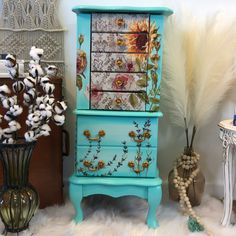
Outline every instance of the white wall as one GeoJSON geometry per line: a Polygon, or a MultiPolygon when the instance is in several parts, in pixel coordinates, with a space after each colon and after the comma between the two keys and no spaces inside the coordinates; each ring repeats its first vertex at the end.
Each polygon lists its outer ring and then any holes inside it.
{"type": "MultiPolygon", "coordinates": [[[[185,1],[179,0],[167,1],[137,0],[133,1],[125,0],[118,0],[108,1],[102,0],[92,1],[80,0],[82,1],[69,0],[59,0],[59,15],[61,23],[66,30],[65,35],[65,54],[66,74],[64,83],[65,87],[65,94],[69,107],[67,114],[66,128],[70,132],[71,140],[71,157],[65,158],[64,165],[64,173],[65,185],[69,176],[72,174],[74,165],[74,155],[75,117],[72,112],[75,107],[75,97],[76,89],[75,85],[76,65],[76,15],[71,11],[72,7],[82,4],[85,5],[118,5],[141,6],[166,6],[170,7],[174,10],[178,9],[182,6],[186,7],[191,10],[192,14],[197,15],[201,19],[207,15],[215,14],[215,12],[222,11],[226,18],[230,18],[234,16],[236,7],[236,0],[200,0],[196,1],[192,0],[185,1]]],[[[231,118],[236,102],[235,86],[225,99],[215,114],[204,128],[198,134],[196,138],[195,149],[201,156],[201,168],[211,189],[209,189],[214,195],[223,195],[222,188],[217,188],[223,186],[222,161],[222,152],[221,143],[218,137],[219,130],[217,126],[218,122],[224,119],[231,118]],[[220,194],[218,193],[220,189],[220,194]]],[[[173,161],[183,149],[185,143],[183,130],[171,126],[165,118],[160,121],[159,140],[159,154],[158,159],[161,175],[164,180],[167,180],[168,173],[172,166],[173,161]]]]}

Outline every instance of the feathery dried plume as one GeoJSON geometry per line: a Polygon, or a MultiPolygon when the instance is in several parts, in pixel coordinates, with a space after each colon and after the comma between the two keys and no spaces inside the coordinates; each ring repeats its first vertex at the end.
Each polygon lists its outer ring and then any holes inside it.
{"type": "Polygon", "coordinates": [[[236,77],[233,63],[236,53],[236,35],[235,22],[218,27],[219,23],[218,19],[215,15],[207,21],[203,25],[195,19],[191,17],[183,12],[179,17],[173,16],[166,25],[164,51],[163,72],[163,78],[161,87],[162,105],[168,111],[171,122],[186,129],[187,147],[188,145],[188,129],[193,125],[193,129],[190,147],[192,148],[195,132],[204,125],[216,109],[220,102],[231,86],[233,81],[236,77]]]}
{"type": "Polygon", "coordinates": [[[205,24],[200,35],[200,40],[201,44],[199,45],[194,72],[194,81],[192,95],[193,93],[192,112],[193,122],[198,128],[204,125],[215,111],[236,78],[236,66],[234,63],[236,52],[236,21],[229,24],[222,25],[221,27],[218,27],[220,21],[217,16],[209,19],[205,24]]]}

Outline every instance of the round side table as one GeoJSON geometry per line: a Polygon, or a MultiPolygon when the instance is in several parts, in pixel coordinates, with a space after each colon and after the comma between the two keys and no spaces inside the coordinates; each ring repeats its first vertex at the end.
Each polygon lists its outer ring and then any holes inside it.
{"type": "Polygon", "coordinates": [[[236,144],[236,126],[233,126],[232,120],[222,120],[218,125],[220,128],[220,137],[222,141],[223,147],[223,156],[224,184],[224,211],[223,216],[221,220],[221,225],[226,226],[230,224],[231,214],[232,214],[233,198],[233,187],[234,189],[233,178],[235,177],[234,172],[233,161],[234,163],[233,155],[233,151],[236,144]]]}

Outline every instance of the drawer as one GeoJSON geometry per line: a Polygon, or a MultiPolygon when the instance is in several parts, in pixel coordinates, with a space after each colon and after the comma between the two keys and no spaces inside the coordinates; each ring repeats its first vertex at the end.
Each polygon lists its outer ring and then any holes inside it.
{"type": "Polygon", "coordinates": [[[91,53],[91,68],[92,72],[142,72],[146,72],[147,68],[147,61],[146,54],[133,54],[113,53],[91,53]]]}
{"type": "Polygon", "coordinates": [[[129,33],[130,34],[122,33],[92,33],[92,51],[95,52],[119,52],[140,53],[147,53],[148,51],[148,37],[149,37],[147,33],[135,33],[137,34],[129,33]]]}
{"type": "Polygon", "coordinates": [[[146,90],[147,82],[147,77],[146,73],[119,73],[99,72],[92,72],[91,74],[91,78],[92,88],[94,88],[97,90],[128,91],[144,91],[146,90]]]}
{"type": "Polygon", "coordinates": [[[81,115],[77,115],[77,145],[91,145],[95,146],[99,144],[103,146],[121,146],[124,141],[126,142],[128,146],[136,146],[138,145],[143,147],[147,146],[156,147],[157,145],[158,119],[157,117],[131,117],[109,116],[97,116],[81,115]]]}
{"type": "Polygon", "coordinates": [[[113,176],[128,177],[157,177],[157,166],[156,162],[157,156],[157,148],[143,147],[130,147],[125,144],[119,147],[106,147],[98,145],[96,146],[77,146],[76,172],[78,176],[96,176],[109,177],[113,176]]]}
{"type": "Polygon", "coordinates": [[[96,14],[92,14],[92,31],[95,32],[129,32],[131,31],[136,32],[140,32],[140,28],[137,28],[137,23],[139,23],[143,26],[141,29],[145,29],[145,30],[149,31],[149,14],[129,14],[99,13],[94,13],[96,14]]]}
{"type": "Polygon", "coordinates": [[[140,93],[132,93],[108,92],[92,90],[90,97],[91,105],[91,109],[100,110],[118,110],[139,111],[145,111],[145,106],[146,104],[142,94],[140,93]]]}

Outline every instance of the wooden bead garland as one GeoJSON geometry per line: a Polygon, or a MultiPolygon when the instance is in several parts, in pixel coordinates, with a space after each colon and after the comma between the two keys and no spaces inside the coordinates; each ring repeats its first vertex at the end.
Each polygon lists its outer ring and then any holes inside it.
{"type": "MultiPolygon", "coordinates": [[[[192,207],[188,196],[187,195],[187,189],[194,180],[195,178],[198,174],[200,170],[198,166],[198,162],[200,158],[199,154],[193,152],[193,155],[190,156],[183,154],[174,162],[174,177],[173,182],[175,187],[178,191],[179,197],[180,197],[179,204],[180,202],[180,207],[183,213],[188,215],[197,222],[202,229],[205,229],[205,227],[201,221],[200,218],[195,212],[192,207]],[[190,176],[187,178],[183,178],[179,176],[178,171],[178,167],[181,167],[180,166],[185,170],[187,170],[191,172],[190,176]]],[[[210,236],[213,235],[209,232],[205,230],[206,234],[206,235],[210,236]]]]}

